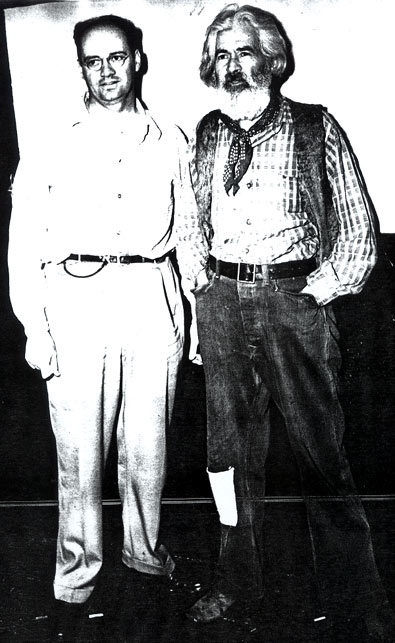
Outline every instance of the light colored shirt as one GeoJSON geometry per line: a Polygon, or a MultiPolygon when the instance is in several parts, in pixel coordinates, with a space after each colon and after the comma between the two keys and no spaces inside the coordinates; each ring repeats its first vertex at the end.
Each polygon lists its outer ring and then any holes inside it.
{"type": "Polygon", "coordinates": [[[64,128],[38,150],[34,148],[30,157],[21,159],[13,186],[13,206],[10,228],[9,261],[11,299],[14,311],[25,327],[26,335],[47,327],[45,312],[45,280],[41,266],[48,262],[61,262],[72,253],[100,255],[139,255],[157,259],[177,247],[177,257],[183,277],[193,283],[205,263],[206,251],[198,220],[189,171],[186,141],[180,129],[174,125],[160,126],[139,104],[138,113],[114,113],[102,108],[86,111],[69,127],[64,128]]]}
{"type": "MultiPolygon", "coordinates": [[[[284,97],[278,118],[264,131],[252,137],[253,155],[251,164],[240,182],[240,188],[236,195],[226,193],[223,180],[224,169],[233,135],[220,120],[214,169],[211,216],[214,233],[211,252],[215,257],[224,261],[266,264],[307,259],[317,254],[319,247],[318,231],[303,207],[303,187],[295,152],[294,131],[289,103],[284,97]]],[[[326,169],[333,196],[333,202],[339,225],[339,233],[331,254],[307,279],[307,291],[314,296],[319,304],[325,304],[338,296],[360,292],[376,261],[376,244],[373,224],[374,214],[370,206],[354,155],[333,117],[324,110],[323,119],[325,131],[326,169]]]]}

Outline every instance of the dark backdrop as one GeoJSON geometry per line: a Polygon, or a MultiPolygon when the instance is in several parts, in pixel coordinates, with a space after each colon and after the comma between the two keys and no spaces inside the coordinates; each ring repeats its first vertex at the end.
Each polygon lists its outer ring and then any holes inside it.
{"type": "MultiPolygon", "coordinates": [[[[380,235],[380,259],[363,293],[357,296],[341,298],[335,306],[342,339],[343,364],[342,379],[342,399],[347,422],[346,446],[358,488],[362,494],[373,495],[394,494],[395,436],[393,419],[395,407],[394,323],[395,315],[394,287],[395,235],[380,235]]],[[[0,310],[1,314],[0,337],[1,348],[0,359],[0,501],[52,500],[56,498],[56,461],[54,443],[48,419],[45,386],[39,374],[31,370],[24,362],[24,333],[9,307],[6,254],[10,204],[10,175],[17,165],[18,150],[5,36],[4,15],[0,12],[0,310]]],[[[202,497],[210,495],[205,472],[205,407],[203,370],[185,361],[180,380],[173,423],[168,436],[169,465],[165,497],[202,497]]],[[[300,493],[294,461],[283,426],[276,409],[272,409],[272,434],[268,465],[268,495],[291,496],[300,493]]],[[[104,492],[105,498],[116,498],[118,494],[116,480],[116,454],[114,445],[109,461],[104,492]]]]}

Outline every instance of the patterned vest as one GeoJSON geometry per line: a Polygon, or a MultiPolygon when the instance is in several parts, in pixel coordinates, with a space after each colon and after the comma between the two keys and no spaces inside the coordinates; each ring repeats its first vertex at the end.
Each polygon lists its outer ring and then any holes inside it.
{"type": "MultiPolygon", "coordinates": [[[[333,207],[331,190],[325,168],[325,134],[322,116],[324,107],[320,105],[312,105],[295,102],[287,99],[290,106],[294,128],[295,142],[295,152],[297,156],[297,165],[302,178],[304,206],[308,215],[318,230],[321,260],[329,256],[338,234],[338,220],[333,207]]],[[[198,124],[196,134],[196,153],[192,170],[194,186],[201,222],[209,243],[213,236],[213,229],[211,223],[212,182],[220,112],[216,110],[209,113],[198,124]]]]}

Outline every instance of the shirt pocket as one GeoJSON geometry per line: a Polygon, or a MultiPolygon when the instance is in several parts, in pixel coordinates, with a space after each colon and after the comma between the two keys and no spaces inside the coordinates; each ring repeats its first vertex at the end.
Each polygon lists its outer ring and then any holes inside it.
{"type": "Polygon", "coordinates": [[[257,185],[256,198],[265,206],[269,206],[269,211],[274,211],[281,212],[285,215],[290,214],[292,215],[303,212],[302,206],[301,185],[301,179],[297,171],[291,172],[282,171],[278,172],[268,169],[264,169],[259,180],[259,188],[257,185]]]}

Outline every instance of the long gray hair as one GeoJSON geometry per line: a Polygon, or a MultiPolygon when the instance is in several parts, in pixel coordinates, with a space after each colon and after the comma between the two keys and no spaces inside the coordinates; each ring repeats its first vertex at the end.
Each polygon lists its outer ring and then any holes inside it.
{"type": "Polygon", "coordinates": [[[294,60],[292,50],[292,45],[280,21],[272,14],[259,8],[248,5],[229,4],[218,14],[207,30],[202,55],[200,67],[200,77],[207,86],[216,86],[215,67],[216,43],[218,33],[236,26],[249,29],[255,36],[263,55],[267,59],[275,82],[280,86],[287,80],[294,70],[294,60]]]}

